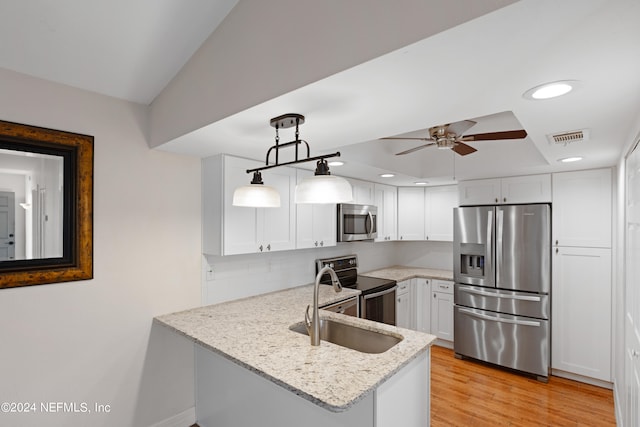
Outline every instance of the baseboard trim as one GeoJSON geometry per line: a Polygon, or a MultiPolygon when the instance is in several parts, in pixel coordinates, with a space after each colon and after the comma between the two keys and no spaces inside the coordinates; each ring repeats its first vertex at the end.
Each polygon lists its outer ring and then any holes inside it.
{"type": "Polygon", "coordinates": [[[450,349],[452,349],[452,351],[454,347],[454,343],[451,341],[445,340],[438,338],[436,340],[433,344],[438,346],[450,349]]]}
{"type": "Polygon", "coordinates": [[[196,415],[195,406],[164,420],[160,422],[154,424],[149,427],[187,427],[191,426],[196,423],[196,415]]]}
{"type": "Polygon", "coordinates": [[[623,427],[624,427],[624,418],[622,413],[621,412],[623,408],[619,399],[620,397],[619,393],[618,392],[618,386],[617,388],[618,383],[614,383],[613,391],[614,399],[614,405],[616,420],[616,426],[623,427]]]}
{"type": "Polygon", "coordinates": [[[613,383],[585,376],[564,371],[555,369],[552,369],[551,374],[555,376],[572,380],[596,386],[612,390],[613,388],[613,383]]]}

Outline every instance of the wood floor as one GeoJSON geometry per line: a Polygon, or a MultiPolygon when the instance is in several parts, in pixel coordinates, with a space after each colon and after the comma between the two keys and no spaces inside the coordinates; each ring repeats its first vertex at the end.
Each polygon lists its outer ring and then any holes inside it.
{"type": "Polygon", "coordinates": [[[552,376],[547,384],[522,376],[472,361],[456,359],[452,350],[433,345],[431,361],[431,427],[452,426],[615,426],[613,394],[610,390],[552,376]]]}

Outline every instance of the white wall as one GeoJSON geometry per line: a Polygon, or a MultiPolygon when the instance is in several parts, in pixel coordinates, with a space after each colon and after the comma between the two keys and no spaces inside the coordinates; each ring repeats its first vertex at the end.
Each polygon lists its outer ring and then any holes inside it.
{"type": "Polygon", "coordinates": [[[356,253],[358,257],[359,265],[358,272],[364,272],[395,265],[402,265],[443,269],[452,269],[452,244],[444,242],[353,242],[351,243],[339,243],[336,247],[231,256],[205,256],[203,262],[203,292],[202,299],[204,304],[211,304],[301,285],[313,283],[315,276],[315,259],[324,258],[356,253]]]}
{"type": "Polygon", "coordinates": [[[0,414],[0,426],[150,426],[176,414],[189,414],[193,406],[193,349],[185,340],[151,324],[153,316],[199,305],[201,258],[200,160],[151,150],[145,138],[148,122],[146,107],[46,82],[0,69],[0,119],[95,136],[94,203],[94,280],[0,290],[0,401],[37,403],[36,414],[0,414]],[[46,402],[87,403],[92,410],[94,404],[110,405],[110,413],[43,413],[39,405],[46,402]]]}

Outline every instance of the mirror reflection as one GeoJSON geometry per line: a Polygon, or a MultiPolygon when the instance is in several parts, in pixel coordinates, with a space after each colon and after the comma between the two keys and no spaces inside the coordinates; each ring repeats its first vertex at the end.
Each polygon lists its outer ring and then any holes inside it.
{"type": "Polygon", "coordinates": [[[5,261],[63,257],[63,229],[64,207],[63,193],[64,185],[64,157],[39,153],[0,149],[0,262],[5,261]]]}

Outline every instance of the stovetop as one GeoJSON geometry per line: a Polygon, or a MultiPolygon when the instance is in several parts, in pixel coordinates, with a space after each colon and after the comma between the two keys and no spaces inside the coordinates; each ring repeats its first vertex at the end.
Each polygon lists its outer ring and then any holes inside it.
{"type": "MultiPolygon", "coordinates": [[[[357,274],[357,270],[358,264],[357,255],[348,255],[332,258],[320,259],[316,260],[316,273],[326,265],[330,266],[336,273],[343,287],[360,290],[363,295],[374,293],[390,288],[396,285],[396,281],[388,279],[370,277],[357,274]]],[[[326,274],[321,279],[321,283],[326,284],[331,284],[330,275],[326,274]]]]}

